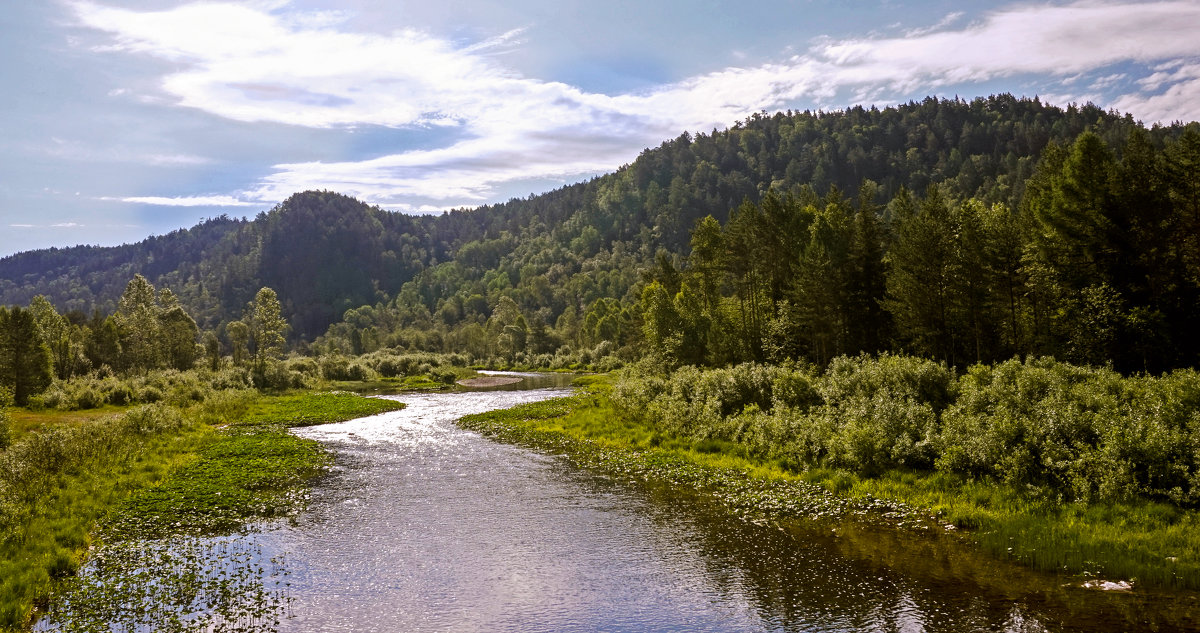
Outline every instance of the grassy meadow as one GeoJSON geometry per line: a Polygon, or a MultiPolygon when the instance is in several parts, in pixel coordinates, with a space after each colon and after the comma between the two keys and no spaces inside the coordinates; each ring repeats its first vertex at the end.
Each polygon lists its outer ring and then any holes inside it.
{"type": "Polygon", "coordinates": [[[162,372],[121,382],[106,377],[55,386],[55,398],[81,393],[96,407],[49,408],[43,399],[35,408],[0,408],[7,447],[0,455],[0,630],[21,630],[52,608],[53,597],[67,586],[78,569],[95,551],[118,551],[125,541],[231,532],[250,520],[289,515],[302,506],[304,482],[325,471],[330,459],[317,443],[287,434],[287,427],[339,421],[401,408],[400,402],[364,398],[350,393],[309,390],[265,395],[225,373],[196,372],[162,372]],[[122,405],[108,402],[111,393],[117,393],[122,405]],[[138,394],[149,394],[150,403],[138,402],[138,394]]]}

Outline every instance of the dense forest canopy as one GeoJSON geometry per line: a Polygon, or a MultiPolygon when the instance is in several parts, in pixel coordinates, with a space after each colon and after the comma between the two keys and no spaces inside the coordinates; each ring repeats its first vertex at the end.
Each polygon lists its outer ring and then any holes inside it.
{"type": "Polygon", "coordinates": [[[609,175],[528,198],[433,216],[409,216],[385,211],[332,192],[300,192],[251,221],[223,217],[133,245],[24,252],[0,260],[0,305],[23,306],[42,295],[72,324],[94,334],[119,308],[126,286],[135,275],[169,291],[198,330],[213,334],[219,352],[232,353],[240,335],[234,327],[262,287],[275,289],[294,349],[361,354],[387,347],[466,353],[536,363],[567,353],[630,359],[655,352],[671,363],[720,365],[746,360],[804,359],[820,363],[840,354],[890,350],[916,352],[956,365],[1041,353],[1135,371],[1195,364],[1200,342],[1187,323],[1199,295],[1200,139],[1196,124],[1146,128],[1128,116],[1090,106],[1060,108],[1006,94],[966,101],[929,98],[895,107],[757,114],[724,131],[680,135],[609,175]]]}

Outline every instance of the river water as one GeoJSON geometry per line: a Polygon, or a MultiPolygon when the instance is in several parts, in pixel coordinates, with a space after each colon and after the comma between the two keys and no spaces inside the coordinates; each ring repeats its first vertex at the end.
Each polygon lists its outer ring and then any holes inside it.
{"type": "Polygon", "coordinates": [[[708,499],[667,487],[639,484],[576,468],[566,459],[491,441],[454,425],[457,417],[567,393],[564,389],[520,390],[516,385],[508,390],[397,396],[409,406],[402,411],[296,431],[328,445],[337,456],[337,469],[316,488],[309,510],[296,521],[267,530],[257,537],[268,555],[286,554],[290,571],[291,615],[280,628],[297,631],[930,631],[1164,630],[1200,626],[1190,598],[1108,594],[1064,586],[1066,581],[992,563],[961,548],[947,550],[940,539],[846,526],[762,526],[736,518],[708,499]]]}
{"type": "Polygon", "coordinates": [[[633,482],[578,468],[567,459],[489,440],[454,425],[457,417],[569,393],[565,388],[523,390],[513,385],[507,389],[395,396],[409,406],[401,411],[294,431],[325,443],[336,455],[336,468],[314,486],[308,510],[292,520],[266,524],[249,536],[256,561],[286,561],[286,612],[275,627],[284,631],[490,632],[811,631],[1161,631],[1200,629],[1200,604],[1193,595],[1115,594],[1081,589],[1064,579],[992,562],[947,538],[849,524],[761,525],[735,517],[709,498],[668,486],[633,482]]]}

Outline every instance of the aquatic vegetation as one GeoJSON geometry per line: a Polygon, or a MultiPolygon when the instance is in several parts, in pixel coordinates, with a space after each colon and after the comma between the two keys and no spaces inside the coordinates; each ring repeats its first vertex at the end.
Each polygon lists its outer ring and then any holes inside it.
{"type": "Polygon", "coordinates": [[[175,409],[161,405],[145,405],[122,414],[69,426],[60,425],[24,436],[0,455],[0,629],[18,628],[30,621],[35,605],[44,609],[49,594],[59,581],[75,572],[86,547],[94,541],[91,532],[95,523],[132,490],[147,488],[162,480],[168,472],[211,441],[214,434],[184,419],[175,409]]]}
{"type": "MultiPolygon", "coordinates": [[[[113,622],[133,622],[127,630],[164,630],[184,626],[206,630],[246,630],[246,622],[265,622],[277,616],[258,609],[276,595],[256,584],[257,569],[240,569],[238,565],[259,565],[241,554],[206,571],[193,568],[197,553],[188,553],[195,535],[234,533],[250,521],[297,513],[306,498],[304,482],[325,471],[330,458],[317,443],[288,434],[285,427],[344,420],[403,407],[400,403],[340,393],[316,393],[266,397],[243,387],[204,392],[203,400],[187,399],[186,409],[163,402],[135,407],[117,415],[58,411],[22,412],[21,432],[0,456],[0,631],[23,627],[53,606],[56,620],[65,628],[98,631],[90,614],[121,605],[138,611],[113,615],[113,622]],[[192,606],[209,604],[206,614],[187,616],[180,603],[175,610],[134,599],[187,595],[167,588],[183,581],[201,583],[192,606]],[[106,564],[156,549],[173,554],[137,564],[106,564]],[[158,609],[158,625],[142,625],[139,618],[158,609]],[[237,607],[229,595],[259,596],[237,607]],[[151,584],[139,576],[148,573],[163,574],[151,584]],[[82,563],[87,572],[75,578],[82,563]]],[[[178,386],[192,379],[164,376],[178,386]]],[[[149,388],[155,377],[145,376],[149,388]]]]}
{"type": "Polygon", "coordinates": [[[221,438],[203,449],[196,460],[175,471],[159,485],[134,494],[118,507],[113,518],[103,524],[101,531],[107,538],[147,538],[181,534],[208,534],[234,530],[250,519],[276,517],[296,511],[303,494],[301,483],[325,471],[330,459],[317,442],[296,437],[277,427],[252,427],[225,430],[221,438]]]}
{"type": "Polygon", "coordinates": [[[68,580],[51,607],[46,628],[67,632],[114,631],[191,631],[228,632],[273,631],[287,612],[289,602],[286,593],[288,572],[283,557],[268,558],[246,536],[235,536],[218,540],[181,536],[167,540],[127,540],[100,547],[78,575],[68,580]]]}

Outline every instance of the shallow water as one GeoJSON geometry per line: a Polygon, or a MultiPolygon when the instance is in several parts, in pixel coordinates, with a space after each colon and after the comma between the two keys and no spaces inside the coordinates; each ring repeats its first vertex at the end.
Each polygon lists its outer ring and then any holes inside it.
{"type": "MultiPolygon", "coordinates": [[[[575,467],[569,460],[499,443],[455,426],[457,417],[568,393],[566,389],[515,390],[511,388],[395,396],[407,409],[341,423],[298,429],[294,432],[323,442],[336,454],[335,470],[314,485],[309,508],[293,521],[267,524],[247,536],[259,561],[283,561],[287,571],[269,573],[264,582],[283,581],[288,604],[277,627],[268,620],[248,628],[293,631],[807,631],[1071,631],[1200,630],[1200,603],[1193,594],[1107,594],[1066,585],[1069,581],[992,561],[952,539],[851,523],[758,524],[735,517],[708,497],[667,486],[628,481],[575,467]]],[[[528,377],[524,387],[565,379],[528,377]]]]}
{"type": "Polygon", "coordinates": [[[316,487],[309,511],[293,524],[277,526],[257,536],[268,554],[288,554],[293,617],[282,622],[282,630],[429,631],[916,631],[1165,630],[1195,626],[1187,600],[1105,594],[1062,586],[1058,579],[996,564],[930,537],[844,525],[758,525],[736,518],[704,497],[660,486],[649,486],[578,469],[565,459],[494,442],[454,426],[456,417],[565,393],[560,390],[496,391],[396,396],[409,405],[404,411],[296,431],[327,444],[339,456],[336,471],[316,487]]]}

